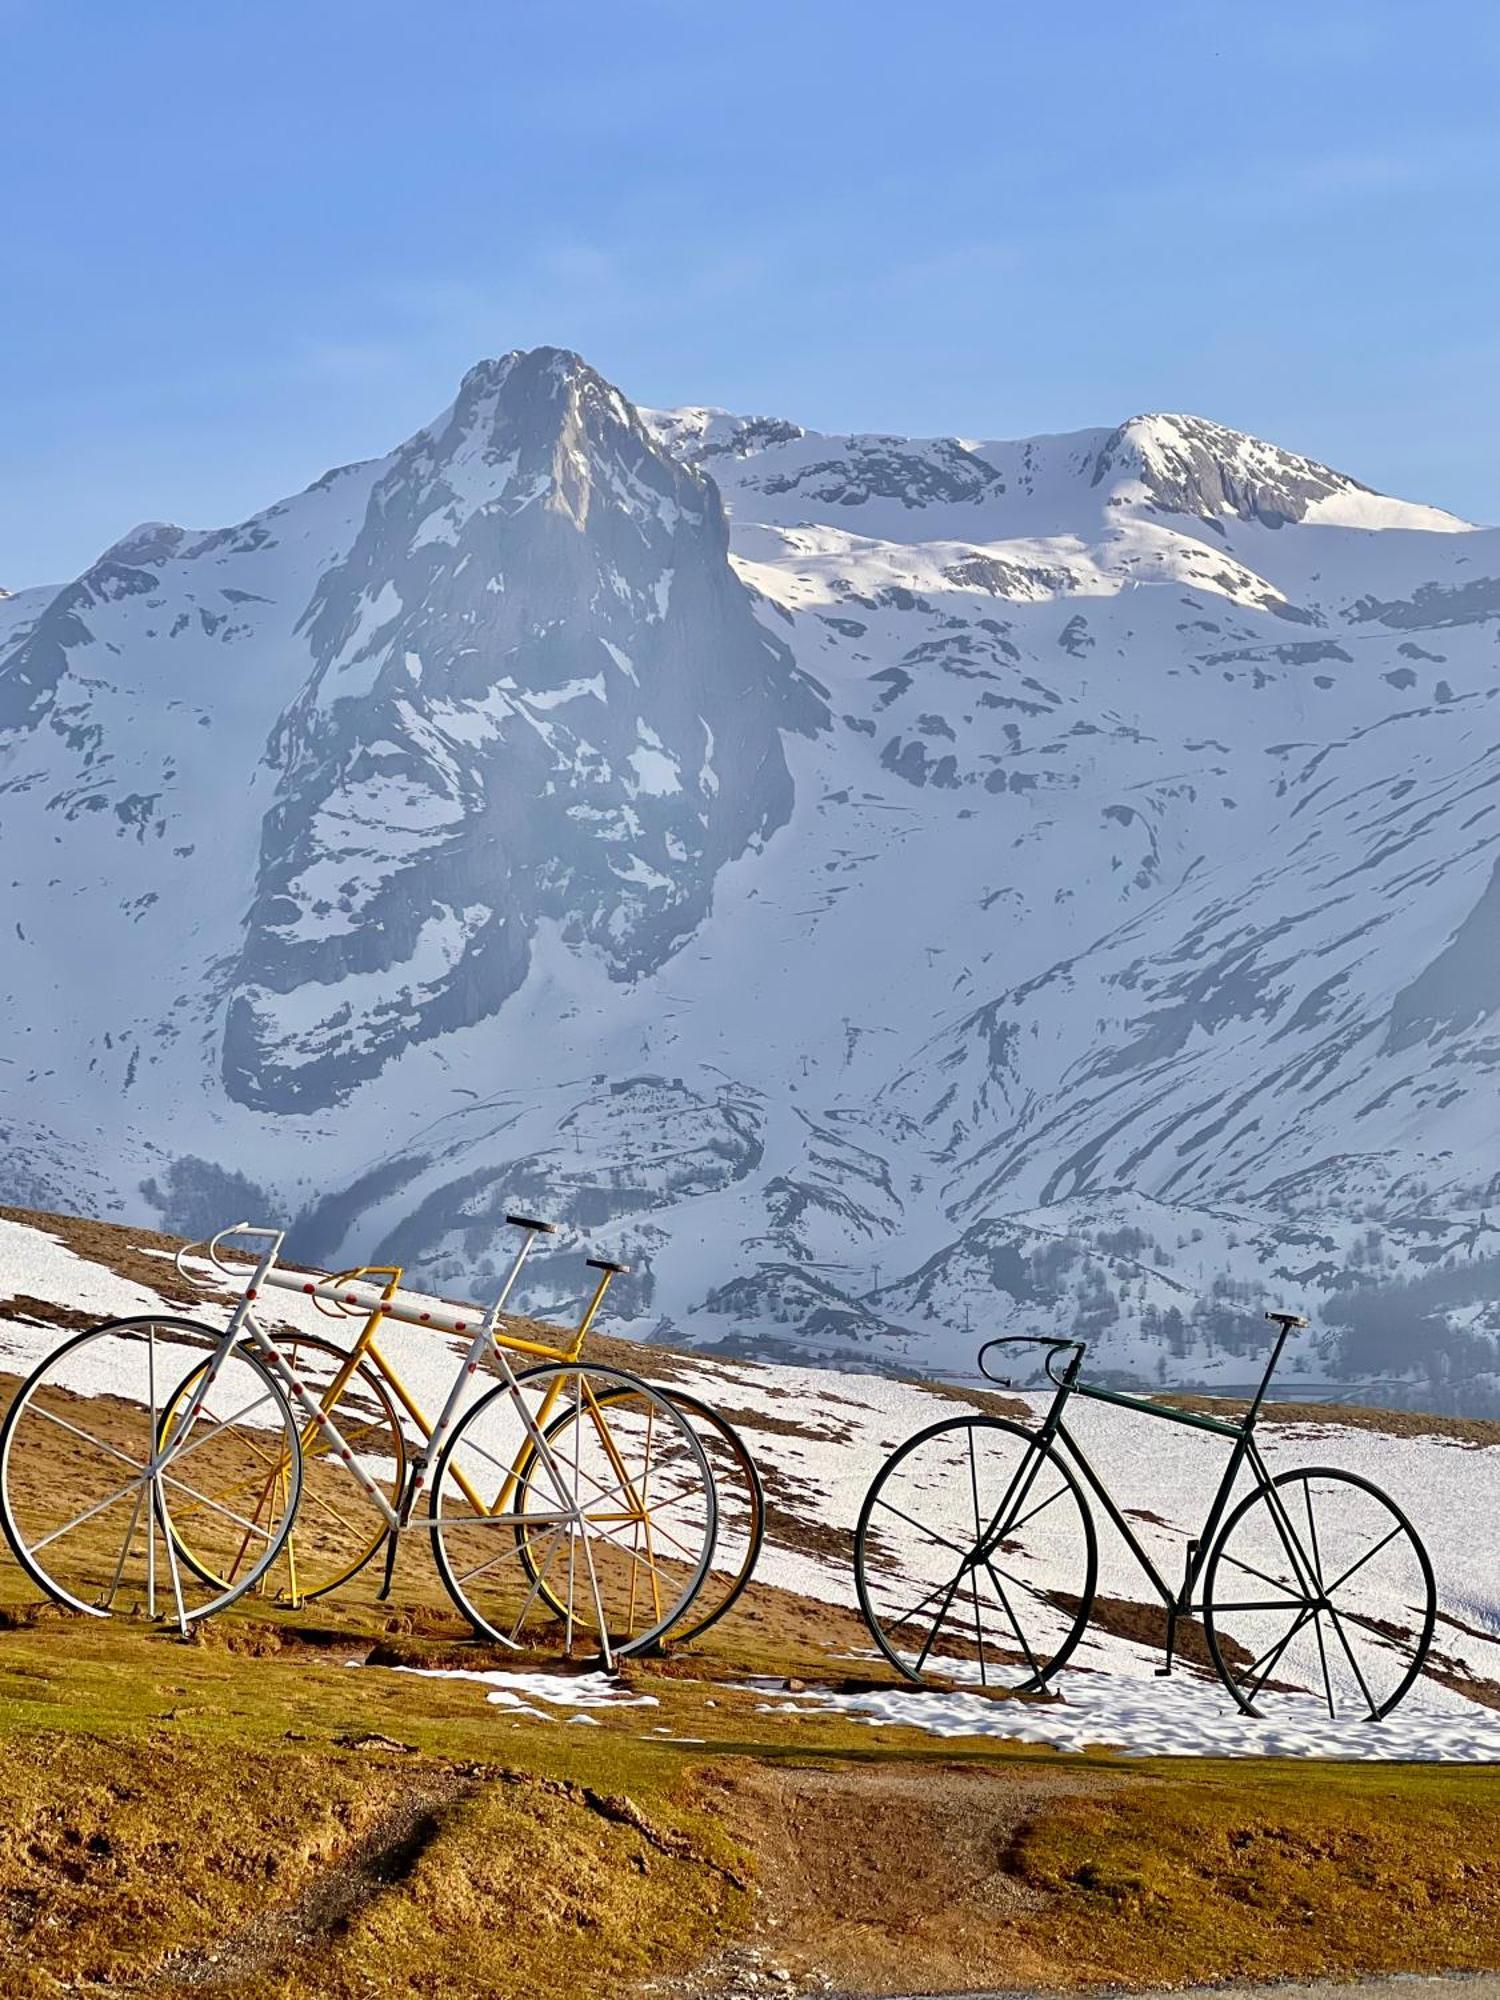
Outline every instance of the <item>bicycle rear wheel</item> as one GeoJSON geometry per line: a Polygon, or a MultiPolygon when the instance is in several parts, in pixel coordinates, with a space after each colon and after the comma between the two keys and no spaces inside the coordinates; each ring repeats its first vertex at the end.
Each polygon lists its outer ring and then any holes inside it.
{"type": "Polygon", "coordinates": [[[600,1635],[615,1655],[644,1650],[665,1634],[691,1603],[710,1567],[717,1528],[717,1497],[706,1455],[689,1422],[660,1391],[620,1370],[581,1364],[547,1364],[493,1390],[461,1417],[436,1466],[430,1502],[434,1555],[446,1588],[480,1634],[512,1647],[561,1611],[568,1642],[580,1631],[600,1635]]]}
{"type": "Polygon", "coordinates": [[[21,1386],[0,1433],[0,1523],[21,1566],[42,1589],[66,1607],[98,1617],[139,1608],[151,1616],[167,1610],[183,1625],[223,1608],[252,1586],[273,1562],[289,1531],[301,1490],[301,1459],[295,1422],[280,1385],[255,1353],[239,1345],[225,1354],[223,1334],[170,1315],[108,1322],[65,1341],[21,1386]],[[182,1401],[175,1424],[163,1427],[164,1408],[189,1375],[207,1387],[205,1394],[182,1401]],[[212,1574],[199,1573],[179,1559],[184,1542],[207,1554],[212,1574]],[[264,1506],[246,1511],[245,1492],[265,1493],[264,1506]]]}
{"type": "MultiPolygon", "coordinates": [[[[662,1394],[690,1423],[708,1460],[718,1504],[718,1524],[711,1566],[694,1596],[684,1605],[662,1643],[684,1645],[705,1633],[735,1606],[751,1579],[765,1536],[764,1487],[751,1454],[737,1430],[714,1407],[675,1389],[662,1394]]],[[[543,1435],[565,1459],[578,1449],[573,1436],[575,1424],[592,1424],[592,1415],[567,1410],[550,1420],[543,1435]]],[[[522,1512],[540,1491],[539,1508],[546,1509],[546,1476],[534,1448],[527,1447],[520,1471],[522,1512]]],[[[522,1539],[523,1559],[543,1598],[559,1616],[567,1612],[528,1535],[522,1539]]],[[[659,1516],[660,1559],[681,1561],[685,1551],[674,1547],[682,1538],[668,1511],[659,1516]]],[[[632,1395],[633,1389],[601,1392],[598,1405],[606,1412],[632,1395]]],[[[654,1620],[656,1613],[644,1594],[639,1602],[640,1617],[654,1620]]],[[[653,1488],[648,1481],[645,1498],[646,1512],[655,1512],[650,1499],[653,1488]]]]}
{"type": "Polygon", "coordinates": [[[1074,1474],[1048,1441],[1011,1420],[977,1416],[945,1420],[912,1437],[889,1458],[866,1495],[856,1531],[855,1580],[861,1610],[880,1651],[904,1676],[917,1682],[937,1676],[1013,1693],[1040,1689],[1069,1658],[1086,1626],[1096,1585],[1097,1549],[1092,1519],[1074,1474]]]}
{"type": "Polygon", "coordinates": [[[1434,1631],[1436,1591],[1430,1559],[1413,1527],[1391,1499],[1364,1477],[1338,1469],[1307,1468],[1286,1472],[1249,1493],[1228,1518],[1205,1573],[1204,1631],[1216,1668],[1240,1709],[1258,1716],[1271,1698],[1309,1695],[1322,1702],[1329,1717],[1376,1719],[1389,1713],[1407,1693],[1422,1668],[1434,1631]]]}

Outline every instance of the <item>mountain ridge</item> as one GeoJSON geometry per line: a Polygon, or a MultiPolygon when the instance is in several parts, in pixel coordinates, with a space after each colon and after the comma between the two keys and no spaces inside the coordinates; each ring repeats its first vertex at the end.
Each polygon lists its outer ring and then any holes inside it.
{"type": "Polygon", "coordinates": [[[781,419],[640,410],[568,349],[539,349],[477,364],[447,409],[405,442],[221,531],[141,523],[72,583],[0,605],[0,777],[5,1001],[20,1031],[0,1076],[0,1155],[16,1196],[198,1226],[231,1207],[297,1216],[310,1255],[400,1255],[433,1283],[483,1272],[506,1203],[546,1204],[638,1265],[620,1305],[666,1336],[830,1355],[856,1366],[960,1366],[976,1322],[1091,1327],[1121,1377],[1220,1381],[1237,1369],[1247,1311],[1300,1285],[1323,1322],[1304,1369],[1348,1382],[1366,1355],[1404,1356],[1386,1393],[1485,1407],[1500,1394],[1500,1319],[1487,1276],[1496,1002],[1483,953],[1496,869],[1494,709],[1500,537],[1197,417],[1154,415],[1061,437],[1004,442],[821,435],[781,419]],[[126,976],[100,991],[99,953],[126,976]]]}

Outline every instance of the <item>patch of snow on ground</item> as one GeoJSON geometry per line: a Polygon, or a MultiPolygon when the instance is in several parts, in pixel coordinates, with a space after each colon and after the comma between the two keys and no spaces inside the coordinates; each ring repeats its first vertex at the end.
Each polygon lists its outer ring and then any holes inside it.
{"type": "Polygon", "coordinates": [[[27,1373],[58,1346],[65,1336],[55,1325],[35,1325],[7,1316],[3,1308],[17,1293],[106,1319],[180,1310],[166,1304],[162,1297],[71,1251],[59,1238],[41,1229],[0,1218],[0,1366],[17,1373],[27,1373]]]}
{"type": "MultiPolygon", "coordinates": [[[[629,1693],[616,1676],[601,1671],[575,1676],[491,1670],[396,1668],[398,1672],[414,1674],[425,1678],[471,1681],[488,1687],[486,1701],[507,1711],[543,1720],[552,1720],[533,1705],[536,1701],[577,1710],[659,1706],[656,1696],[629,1693]]],[[[585,1720],[581,1714],[569,1718],[570,1722],[585,1720]]]]}
{"type": "Polygon", "coordinates": [[[847,1694],[814,1687],[792,1699],[760,1704],[761,1712],[812,1717],[835,1712],[875,1726],[908,1726],[939,1737],[974,1736],[1043,1744],[1068,1752],[1105,1746],[1140,1755],[1311,1757],[1377,1761],[1500,1762],[1500,1717],[1465,1704],[1465,1715],[1438,1715],[1417,1692],[1394,1714],[1378,1722],[1331,1721],[1316,1700],[1282,1696],[1264,1719],[1246,1717],[1214,1685],[1183,1679],[1146,1683],[1126,1677],[1063,1675],[1063,1693],[1054,1701],[998,1700],[976,1693],[894,1688],[847,1694]]]}

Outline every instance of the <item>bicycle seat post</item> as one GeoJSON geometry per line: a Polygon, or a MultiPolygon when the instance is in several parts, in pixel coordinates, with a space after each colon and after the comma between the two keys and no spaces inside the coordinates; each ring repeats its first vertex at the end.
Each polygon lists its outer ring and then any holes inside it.
{"type": "Polygon", "coordinates": [[[1278,1330],[1262,1379],[1244,1420],[1245,1428],[1250,1428],[1255,1422],[1288,1337],[1293,1330],[1306,1328],[1309,1322],[1305,1316],[1286,1311],[1268,1310],[1264,1316],[1266,1321],[1277,1326],[1278,1330]]]}
{"type": "Polygon", "coordinates": [[[539,1236],[558,1234],[558,1226],[538,1219],[508,1213],[506,1223],[523,1231],[523,1237],[503,1286],[491,1312],[491,1326],[498,1322],[530,1251],[539,1236]]]}
{"type": "Polygon", "coordinates": [[[586,1267],[600,1274],[593,1294],[581,1318],[574,1336],[573,1353],[578,1353],[601,1307],[605,1294],[615,1276],[628,1274],[630,1266],[614,1259],[586,1259],[586,1267]]]}

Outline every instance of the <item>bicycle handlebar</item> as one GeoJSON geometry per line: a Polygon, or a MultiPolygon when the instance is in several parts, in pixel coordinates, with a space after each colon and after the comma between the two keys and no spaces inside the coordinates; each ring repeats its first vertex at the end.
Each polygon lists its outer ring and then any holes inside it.
{"type": "Polygon", "coordinates": [[[223,1229],[210,1239],[205,1247],[208,1260],[225,1276],[231,1277],[239,1275],[219,1261],[218,1246],[227,1237],[239,1236],[263,1238],[278,1248],[285,1237],[285,1232],[268,1226],[256,1226],[246,1222],[240,1222],[223,1229]]]}
{"type": "Polygon", "coordinates": [[[1044,1369],[1050,1379],[1061,1386],[1052,1368],[1052,1355],[1054,1351],[1069,1350],[1081,1357],[1088,1343],[1074,1339],[1040,1336],[998,1336],[983,1344],[977,1356],[977,1365],[985,1379],[1005,1387],[1016,1386],[1011,1378],[992,1373],[985,1359],[992,1349],[1015,1345],[1039,1346],[1048,1350],[1043,1363],[1044,1369]]]}
{"type": "Polygon", "coordinates": [[[222,1229],[209,1239],[201,1239],[183,1245],[175,1255],[173,1261],[179,1276],[189,1283],[202,1283],[202,1278],[186,1270],[185,1259],[199,1251],[221,1276],[232,1278],[242,1275],[220,1261],[217,1248],[225,1238],[236,1236],[260,1237],[279,1246],[286,1233],[273,1227],[252,1225],[247,1222],[240,1222],[222,1229]]]}

